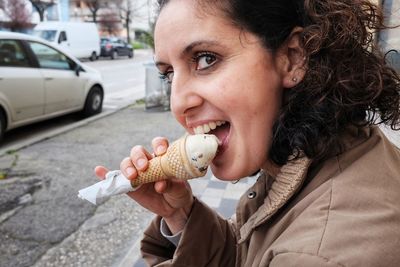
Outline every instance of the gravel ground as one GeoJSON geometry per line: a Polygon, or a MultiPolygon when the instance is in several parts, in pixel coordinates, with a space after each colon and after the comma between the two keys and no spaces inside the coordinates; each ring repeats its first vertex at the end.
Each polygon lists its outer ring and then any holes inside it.
{"type": "Polygon", "coordinates": [[[144,105],[135,105],[53,137],[7,155],[0,159],[1,168],[7,171],[7,179],[0,180],[0,267],[51,266],[118,266],[125,255],[141,237],[145,227],[153,216],[125,195],[115,197],[100,205],[96,206],[77,197],[78,190],[97,182],[93,169],[97,165],[103,165],[111,169],[118,169],[122,159],[128,155],[133,145],[141,144],[148,148],[153,137],[161,135],[173,140],[182,135],[184,130],[175,122],[171,112],[144,111],[144,105]]]}
{"type": "Polygon", "coordinates": [[[101,266],[116,266],[122,259],[138,238],[141,238],[142,231],[148,224],[153,215],[148,212],[133,202],[127,196],[123,195],[111,199],[103,205],[98,208],[94,216],[88,220],[74,233],[57,246],[49,250],[33,267],[51,267],[55,266],[74,267],[101,266]]]}

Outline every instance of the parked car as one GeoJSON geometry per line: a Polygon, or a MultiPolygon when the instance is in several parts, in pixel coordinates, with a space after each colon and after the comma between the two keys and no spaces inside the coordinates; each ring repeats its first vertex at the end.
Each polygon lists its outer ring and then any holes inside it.
{"type": "Polygon", "coordinates": [[[101,112],[102,108],[104,92],[100,72],[83,64],[79,60],[42,39],[34,36],[16,33],[0,32],[0,140],[6,131],[21,126],[73,112],[80,111],[83,116],[90,116],[101,112]]]}
{"type": "Polygon", "coordinates": [[[131,59],[134,55],[134,50],[132,46],[126,42],[119,38],[113,37],[102,37],[100,43],[101,47],[101,51],[100,55],[104,57],[111,57],[109,58],[114,59],[120,56],[127,56],[131,59]]]}
{"type": "Polygon", "coordinates": [[[57,47],[61,47],[65,51],[78,58],[88,58],[92,61],[96,60],[100,54],[100,37],[95,23],[83,22],[69,22],[47,21],[38,23],[34,29],[33,34],[44,39],[57,47]]]}

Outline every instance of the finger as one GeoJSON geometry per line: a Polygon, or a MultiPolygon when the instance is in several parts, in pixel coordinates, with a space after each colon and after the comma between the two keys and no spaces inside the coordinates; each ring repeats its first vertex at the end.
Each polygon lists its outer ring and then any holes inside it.
{"type": "Polygon", "coordinates": [[[163,180],[161,181],[155,182],[154,185],[154,189],[157,193],[161,194],[165,193],[166,190],[168,185],[167,186],[167,181],[163,180]]]}
{"type": "Polygon", "coordinates": [[[187,181],[172,179],[167,181],[166,182],[166,186],[164,189],[160,184],[160,188],[157,188],[162,190],[164,199],[167,201],[172,208],[184,207],[188,207],[192,205],[193,197],[192,191],[188,182],[187,181]]]}
{"type": "Polygon", "coordinates": [[[171,198],[178,199],[186,196],[192,192],[191,188],[188,182],[183,180],[173,179],[168,179],[170,180],[166,180],[160,181],[155,183],[154,188],[156,192],[169,195],[170,197],[171,198]]]}
{"type": "Polygon", "coordinates": [[[157,137],[152,140],[152,147],[154,152],[156,156],[160,156],[164,154],[166,152],[169,145],[168,141],[166,138],[162,137],[157,137]]]}
{"type": "Polygon", "coordinates": [[[94,170],[95,171],[95,175],[99,178],[104,179],[106,174],[109,170],[106,167],[102,166],[96,166],[94,170]]]}
{"type": "Polygon", "coordinates": [[[131,149],[130,157],[131,161],[136,169],[140,171],[143,171],[147,169],[149,159],[153,158],[151,154],[146,150],[145,150],[143,146],[136,146],[131,149]]]}
{"type": "Polygon", "coordinates": [[[130,158],[128,156],[121,161],[120,168],[122,174],[130,180],[131,180],[137,177],[137,171],[130,158]]]}

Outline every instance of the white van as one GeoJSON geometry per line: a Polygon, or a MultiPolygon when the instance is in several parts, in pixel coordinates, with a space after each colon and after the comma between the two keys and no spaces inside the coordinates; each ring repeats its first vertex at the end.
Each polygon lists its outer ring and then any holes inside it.
{"type": "Polygon", "coordinates": [[[78,58],[88,58],[93,61],[99,57],[100,53],[100,39],[98,29],[94,23],[78,22],[52,22],[40,22],[34,29],[34,35],[43,38],[78,58]]]}

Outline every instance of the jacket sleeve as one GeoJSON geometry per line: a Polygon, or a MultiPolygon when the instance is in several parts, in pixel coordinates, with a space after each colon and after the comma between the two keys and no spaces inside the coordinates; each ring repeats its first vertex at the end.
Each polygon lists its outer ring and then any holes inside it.
{"type": "Polygon", "coordinates": [[[205,266],[234,266],[236,255],[236,241],[235,232],[231,223],[221,217],[213,210],[195,198],[194,205],[184,229],[179,243],[176,248],[172,243],[162,236],[160,232],[160,225],[161,217],[156,217],[144,233],[144,237],[141,243],[141,248],[142,256],[149,266],[155,266],[159,267],[172,266],[198,267],[205,266]]]}
{"type": "Polygon", "coordinates": [[[345,266],[326,258],[316,255],[311,254],[296,252],[286,252],[282,253],[276,255],[270,262],[269,267],[307,267],[311,266],[328,267],[334,267],[345,266]]]}

